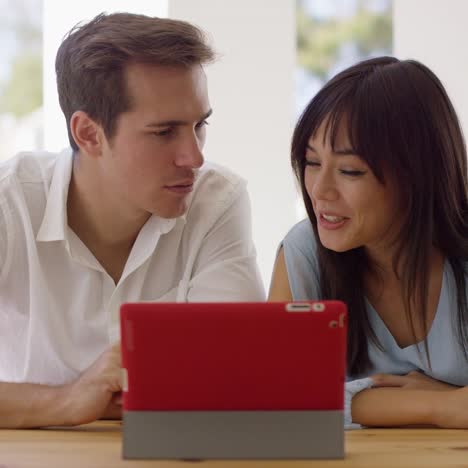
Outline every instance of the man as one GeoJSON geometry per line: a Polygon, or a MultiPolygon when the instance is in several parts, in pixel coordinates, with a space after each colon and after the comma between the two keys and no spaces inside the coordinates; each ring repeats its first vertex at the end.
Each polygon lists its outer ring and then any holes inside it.
{"type": "Polygon", "coordinates": [[[199,30],[185,22],[120,13],[100,16],[69,33],[57,53],[56,68],[60,104],[65,116],[72,151],[55,154],[23,154],[0,166],[0,427],[27,427],[80,424],[104,417],[120,417],[118,397],[120,391],[119,310],[121,303],[131,301],[253,301],[265,299],[251,238],[249,202],[244,182],[235,175],[219,167],[204,165],[202,150],[205,140],[207,120],[211,113],[203,65],[214,59],[199,30]]]}

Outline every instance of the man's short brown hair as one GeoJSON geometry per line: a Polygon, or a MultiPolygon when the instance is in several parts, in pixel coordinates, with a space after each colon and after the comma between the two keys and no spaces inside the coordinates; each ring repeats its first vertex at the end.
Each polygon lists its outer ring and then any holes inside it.
{"type": "Polygon", "coordinates": [[[214,59],[214,52],[206,42],[203,32],[195,26],[183,21],[125,13],[101,14],[86,24],[75,26],[67,35],[59,48],[56,59],[56,69],[59,100],[61,108],[65,116],[70,143],[74,151],[78,151],[78,147],[72,136],[70,128],[70,120],[73,113],[78,110],[84,111],[91,118],[102,126],[107,138],[111,139],[115,132],[117,118],[121,113],[129,110],[131,105],[125,79],[125,67],[130,63],[146,63],[164,66],[189,66],[208,63],[214,59]]]}

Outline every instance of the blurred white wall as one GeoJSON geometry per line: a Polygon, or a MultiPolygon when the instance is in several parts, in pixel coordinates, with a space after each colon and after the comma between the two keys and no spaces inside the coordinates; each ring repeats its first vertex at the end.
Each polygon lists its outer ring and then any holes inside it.
{"type": "Polygon", "coordinates": [[[44,146],[47,151],[59,151],[65,147],[69,146],[65,120],[59,105],[56,85],[55,64],[55,56],[65,34],[77,23],[90,20],[101,12],[128,12],[144,14],[154,16],[167,17],[168,7],[168,0],[81,0],[68,2],[61,0],[44,0],[43,17],[43,31],[44,107],[44,146]]]}
{"type": "MultiPolygon", "coordinates": [[[[101,11],[129,11],[158,16],[167,16],[194,22],[208,32],[214,47],[220,54],[219,61],[207,68],[210,96],[215,115],[211,118],[205,154],[207,159],[228,166],[247,179],[252,202],[254,239],[264,283],[268,286],[277,245],[289,228],[298,220],[298,208],[297,197],[289,164],[289,147],[294,121],[294,71],[296,59],[295,42],[295,0],[245,0],[228,1],[216,0],[82,0],[78,2],[64,2],[60,0],[44,0],[44,88],[45,148],[54,151],[68,145],[64,119],[58,105],[55,80],[54,63],[56,51],[64,34],[77,22],[91,18],[101,11]]],[[[394,0],[394,54],[400,58],[415,58],[429,66],[443,80],[468,136],[468,53],[467,0],[394,0]]]]}
{"type": "Polygon", "coordinates": [[[43,109],[40,108],[22,117],[18,118],[11,114],[0,114],[0,140],[2,143],[0,146],[0,161],[6,160],[23,151],[30,151],[43,148],[43,109]]]}
{"type": "Polygon", "coordinates": [[[289,163],[289,147],[294,121],[294,70],[296,62],[295,13],[295,1],[247,0],[226,1],[214,0],[169,0],[169,17],[192,21],[209,33],[214,47],[220,54],[220,60],[207,68],[209,92],[214,113],[210,120],[205,155],[207,159],[224,165],[234,170],[247,180],[252,203],[254,240],[257,248],[259,265],[266,287],[268,287],[277,246],[285,234],[296,221],[296,193],[289,163]]]}
{"type": "Polygon", "coordinates": [[[419,60],[434,71],[444,85],[457,112],[464,130],[465,138],[468,137],[468,0],[393,0],[394,46],[394,55],[401,59],[414,59],[419,60]]]}
{"type": "Polygon", "coordinates": [[[289,146],[294,116],[294,70],[296,58],[295,43],[295,1],[243,0],[230,1],[208,0],[93,0],[82,0],[78,2],[63,2],[59,0],[44,0],[44,85],[45,149],[55,152],[68,145],[65,122],[58,103],[54,64],[56,52],[64,35],[77,22],[90,19],[102,11],[128,11],[157,16],[165,16],[192,21],[207,31],[220,56],[218,62],[207,68],[210,96],[214,114],[210,121],[205,155],[207,159],[229,167],[247,179],[252,203],[254,241],[257,247],[259,266],[266,286],[268,286],[277,246],[287,230],[296,222],[296,194],[289,164],[289,146]]]}

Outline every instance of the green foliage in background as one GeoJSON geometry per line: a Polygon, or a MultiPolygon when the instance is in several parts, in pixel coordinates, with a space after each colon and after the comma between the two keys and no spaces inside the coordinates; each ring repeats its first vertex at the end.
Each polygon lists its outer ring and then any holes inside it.
{"type": "Polygon", "coordinates": [[[11,69],[7,80],[0,84],[0,113],[10,113],[18,117],[27,115],[42,106],[43,99],[42,76],[42,0],[18,0],[9,3],[9,7],[0,18],[0,27],[4,33],[8,33],[16,38],[17,46],[11,62],[11,69]]]}
{"type": "Polygon", "coordinates": [[[10,80],[6,84],[4,88],[0,106],[0,112],[5,112],[10,113],[18,117],[22,117],[39,108],[42,104],[43,97],[42,84],[42,57],[37,55],[21,54],[14,59],[10,80]]]}
{"type": "Polygon", "coordinates": [[[308,15],[301,1],[297,4],[297,34],[298,64],[324,81],[327,77],[327,73],[337,60],[341,46],[345,43],[354,43],[360,55],[367,56],[373,51],[377,50],[390,51],[392,44],[392,18],[390,8],[382,14],[369,12],[365,7],[365,0],[360,0],[357,15],[347,19],[341,19],[319,20],[308,15]]]}

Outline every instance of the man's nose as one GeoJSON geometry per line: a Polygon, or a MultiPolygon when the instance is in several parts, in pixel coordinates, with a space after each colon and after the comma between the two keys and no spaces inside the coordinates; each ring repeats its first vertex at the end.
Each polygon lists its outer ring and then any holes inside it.
{"type": "Polygon", "coordinates": [[[180,167],[188,167],[196,169],[202,166],[204,161],[204,157],[202,151],[203,144],[199,139],[195,133],[191,135],[187,135],[182,141],[175,159],[175,164],[180,167]]]}

